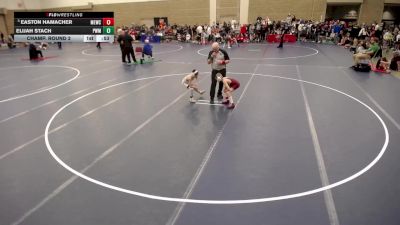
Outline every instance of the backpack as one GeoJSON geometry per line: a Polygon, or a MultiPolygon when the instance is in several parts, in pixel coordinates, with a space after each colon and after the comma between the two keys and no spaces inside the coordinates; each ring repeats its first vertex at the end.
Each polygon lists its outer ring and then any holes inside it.
{"type": "Polygon", "coordinates": [[[352,67],[355,71],[362,72],[370,72],[371,70],[371,68],[370,64],[365,64],[361,63],[359,64],[355,65],[357,66],[352,67]]]}

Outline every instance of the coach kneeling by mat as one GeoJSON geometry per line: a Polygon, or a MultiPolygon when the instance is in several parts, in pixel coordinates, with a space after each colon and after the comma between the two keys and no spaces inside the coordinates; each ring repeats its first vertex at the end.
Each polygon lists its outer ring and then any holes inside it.
{"type": "MultiPolygon", "coordinates": [[[[214,42],[212,45],[212,49],[209,53],[208,58],[208,64],[211,64],[212,70],[211,78],[210,99],[210,103],[212,104],[214,103],[215,91],[217,81],[216,76],[219,72],[224,78],[226,75],[226,64],[228,64],[230,59],[226,51],[221,49],[220,48],[218,43],[214,42]]],[[[222,93],[223,84],[222,81],[218,81],[219,85],[217,96],[218,100],[223,98],[222,93]]]]}
{"type": "Polygon", "coordinates": [[[37,46],[33,43],[30,43],[29,46],[29,56],[30,60],[37,59],[40,54],[40,57],[43,58],[43,55],[41,50],[37,50],[37,46]]]}

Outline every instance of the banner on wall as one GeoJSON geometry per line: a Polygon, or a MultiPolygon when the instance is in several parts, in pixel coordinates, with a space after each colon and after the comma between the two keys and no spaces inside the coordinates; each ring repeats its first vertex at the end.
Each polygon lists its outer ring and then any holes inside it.
{"type": "Polygon", "coordinates": [[[345,14],[343,18],[344,19],[356,19],[358,18],[358,14],[356,10],[351,10],[345,14]]]}
{"type": "Polygon", "coordinates": [[[166,17],[155,17],[154,20],[154,25],[159,28],[163,29],[164,28],[168,25],[168,18],[166,17]]]}

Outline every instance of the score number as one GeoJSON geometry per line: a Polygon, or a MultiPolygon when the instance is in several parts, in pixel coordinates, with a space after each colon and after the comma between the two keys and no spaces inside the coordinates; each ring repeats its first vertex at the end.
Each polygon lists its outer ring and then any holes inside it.
{"type": "Polygon", "coordinates": [[[114,24],[114,18],[103,18],[103,22],[102,20],[103,24],[103,26],[113,26],[114,24]]]}
{"type": "Polygon", "coordinates": [[[101,33],[106,34],[114,34],[114,27],[103,27],[103,32],[101,33]]]}

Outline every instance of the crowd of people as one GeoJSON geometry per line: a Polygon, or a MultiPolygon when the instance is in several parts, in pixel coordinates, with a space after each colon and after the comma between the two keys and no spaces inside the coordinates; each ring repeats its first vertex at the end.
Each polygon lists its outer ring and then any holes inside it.
{"type": "Polygon", "coordinates": [[[140,39],[142,35],[151,36],[155,35],[160,36],[162,41],[169,41],[174,40],[202,44],[207,44],[215,42],[226,44],[229,49],[232,45],[244,42],[265,42],[268,35],[279,35],[288,34],[293,35],[301,42],[326,43],[339,45],[349,49],[354,55],[355,64],[362,62],[363,60],[376,57],[382,65],[386,65],[389,57],[392,61],[387,63],[387,67],[378,65],[376,66],[389,70],[399,70],[397,63],[400,48],[400,33],[398,24],[373,23],[360,25],[356,23],[337,20],[315,21],[298,19],[293,15],[288,15],[285,20],[275,21],[265,18],[258,17],[254,23],[240,25],[235,21],[220,23],[216,23],[212,25],[168,25],[161,27],[133,26],[128,29],[128,33],[133,36],[136,40],[140,39]],[[382,54],[383,49],[387,55],[382,54]]]}
{"type": "Polygon", "coordinates": [[[350,40],[358,39],[363,40],[375,37],[383,41],[385,45],[398,49],[398,45],[400,37],[399,25],[387,25],[383,23],[364,24],[360,25],[356,23],[337,20],[328,20],[324,22],[298,19],[292,15],[288,15],[287,19],[280,21],[274,21],[267,18],[258,17],[254,23],[240,25],[235,21],[220,23],[216,23],[213,25],[202,24],[192,25],[166,25],[161,28],[156,26],[148,27],[144,25],[138,26],[132,26],[128,28],[130,34],[139,40],[141,35],[153,36],[154,35],[161,36],[163,40],[168,41],[173,39],[186,42],[209,43],[216,41],[221,42],[227,41],[228,38],[235,38],[240,42],[264,42],[268,34],[282,34],[282,33],[295,35],[299,41],[309,41],[319,43],[323,43],[327,42],[338,44],[350,40]]]}
{"type": "MultiPolygon", "coordinates": [[[[266,18],[258,17],[253,23],[240,25],[237,21],[233,20],[229,22],[217,23],[212,25],[202,24],[191,25],[163,24],[163,26],[153,26],[149,27],[145,25],[117,28],[119,38],[121,30],[128,34],[132,37],[132,41],[141,40],[143,35],[147,37],[159,36],[159,40],[167,42],[174,40],[202,44],[207,44],[215,42],[221,43],[229,48],[243,42],[265,42],[268,35],[280,35],[287,34],[295,36],[298,42],[326,43],[339,45],[349,49],[354,55],[354,59],[355,65],[366,59],[375,57],[382,63],[386,65],[384,61],[389,61],[398,60],[400,48],[400,30],[398,24],[373,23],[360,25],[356,23],[337,20],[315,21],[298,19],[293,15],[288,15],[284,20],[276,21],[266,18]],[[384,49],[386,54],[381,54],[384,49]]],[[[12,34],[5,38],[3,33],[1,33],[1,42],[6,43],[10,49],[15,47],[12,34]]],[[[387,70],[399,70],[397,62],[388,62],[388,66],[387,70]]],[[[125,57],[132,54],[121,49],[125,57]]],[[[376,65],[384,69],[387,67],[376,65]]]]}
{"type": "Polygon", "coordinates": [[[13,34],[11,34],[6,37],[3,32],[0,31],[0,44],[6,44],[11,50],[11,48],[15,48],[16,47],[16,43],[14,42],[14,38],[13,34]]]}

